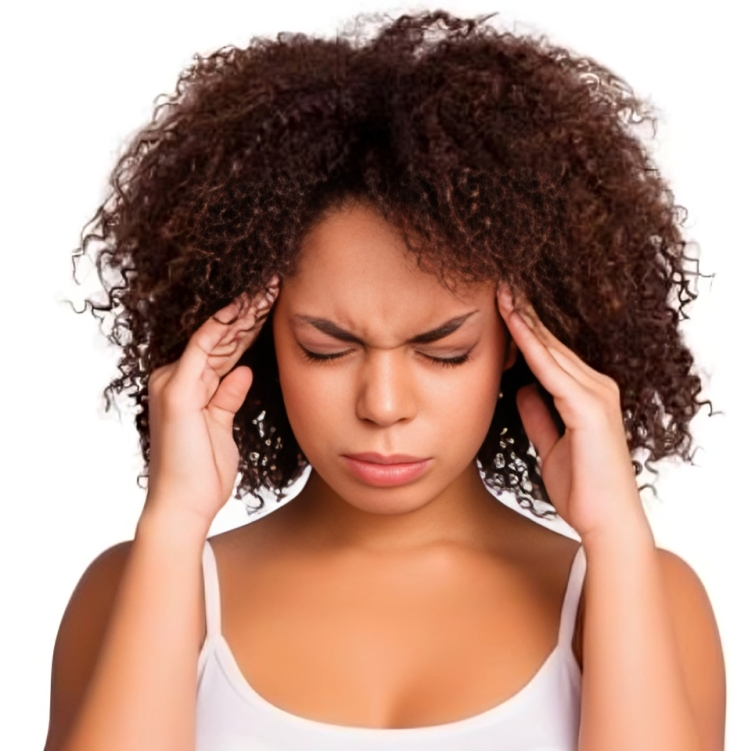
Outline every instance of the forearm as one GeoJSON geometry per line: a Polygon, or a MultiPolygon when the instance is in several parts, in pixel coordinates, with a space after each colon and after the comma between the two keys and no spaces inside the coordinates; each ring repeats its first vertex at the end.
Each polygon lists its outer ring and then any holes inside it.
{"type": "Polygon", "coordinates": [[[64,751],[193,751],[195,744],[196,667],[201,633],[201,553],[208,530],[197,523],[174,517],[144,515],[139,522],[95,669],[84,700],[71,733],[64,746],[64,751]]]}
{"type": "Polygon", "coordinates": [[[583,650],[584,660],[579,751],[700,751],[697,733],[678,660],[674,630],[667,607],[667,597],[653,534],[642,510],[642,517],[608,535],[582,541],[587,559],[586,604],[583,650]]]}

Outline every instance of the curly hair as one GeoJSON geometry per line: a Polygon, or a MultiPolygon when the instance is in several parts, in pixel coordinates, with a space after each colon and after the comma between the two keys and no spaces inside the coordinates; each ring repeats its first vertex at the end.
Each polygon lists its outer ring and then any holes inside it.
{"type": "MultiPolygon", "coordinates": [[[[641,122],[656,123],[650,110],[622,79],[598,63],[538,38],[501,31],[486,22],[492,16],[464,19],[439,11],[385,19],[368,35],[355,29],[328,39],[281,32],[275,39],[253,37],[245,49],[229,46],[200,57],[179,76],[174,94],[155,104],[151,121],[131,139],[111,174],[109,195],[83,230],[72,265],[96,243],[96,266],[107,299],[85,303],[102,324],[106,313],[112,322],[107,338],[122,349],[117,376],[104,390],[108,412],[114,395],[125,391],[134,403],[146,478],[149,463],[148,376],[154,369],[178,358],[196,327],[244,291],[256,295],[277,273],[281,280],[293,274],[302,237],[326,212],[354,199],[371,205],[399,230],[419,265],[446,285],[505,279],[512,289],[524,292],[548,328],[592,367],[617,381],[629,449],[646,453],[645,465],[672,454],[691,461],[689,423],[700,407],[701,382],[678,326],[695,297],[698,260],[689,257],[680,229],[686,217],[636,131],[641,122]]],[[[233,426],[241,457],[235,498],[253,495],[261,501],[263,488],[280,499],[309,464],[290,429],[281,394],[270,323],[239,362],[251,366],[256,378],[233,426]]],[[[516,390],[537,380],[521,357],[505,374],[491,426],[476,459],[487,487],[513,493],[519,504],[537,516],[556,516],[555,510],[538,511],[534,501],[550,504],[516,405],[516,390]]]]}

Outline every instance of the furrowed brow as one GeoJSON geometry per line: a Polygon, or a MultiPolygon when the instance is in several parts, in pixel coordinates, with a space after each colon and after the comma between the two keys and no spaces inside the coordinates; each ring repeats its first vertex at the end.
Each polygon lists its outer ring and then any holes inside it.
{"type": "MultiPolygon", "coordinates": [[[[448,336],[461,327],[464,322],[478,311],[475,310],[461,316],[450,319],[433,329],[415,336],[407,340],[406,344],[423,344],[435,342],[448,336]]],[[[320,331],[338,340],[363,345],[363,341],[350,332],[347,331],[328,319],[296,314],[292,318],[311,324],[320,331]]]]}

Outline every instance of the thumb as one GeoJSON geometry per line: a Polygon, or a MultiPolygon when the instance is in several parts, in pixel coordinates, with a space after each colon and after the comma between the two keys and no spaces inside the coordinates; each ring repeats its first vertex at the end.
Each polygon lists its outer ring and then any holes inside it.
{"type": "Polygon", "coordinates": [[[561,437],[552,415],[545,403],[536,385],[532,384],[517,390],[517,406],[523,426],[528,437],[533,445],[542,464],[545,457],[561,437]]]}
{"type": "Polygon", "coordinates": [[[253,374],[249,366],[237,366],[222,379],[213,397],[207,407],[215,421],[223,427],[232,428],[235,415],[243,403],[245,399],[253,381],[253,374]]]}

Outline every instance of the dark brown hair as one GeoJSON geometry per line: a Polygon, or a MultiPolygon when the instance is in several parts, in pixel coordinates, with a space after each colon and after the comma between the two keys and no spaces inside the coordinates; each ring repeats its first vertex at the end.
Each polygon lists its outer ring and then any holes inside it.
{"type": "MultiPolygon", "coordinates": [[[[482,18],[463,20],[442,11],[382,21],[371,35],[354,31],[329,39],[283,33],[275,39],[253,38],[245,49],[227,47],[200,58],[180,75],[174,94],[155,106],[152,119],[131,141],[112,172],[110,194],[85,228],[74,261],[98,244],[96,263],[107,300],[85,300],[95,317],[112,319],[108,339],[122,349],[118,375],[104,391],[109,410],[113,394],[126,392],[137,404],[136,420],[147,477],[149,454],[147,379],[152,370],[179,357],[192,333],[206,318],[245,291],[255,294],[277,273],[282,280],[294,271],[300,240],[324,212],[350,199],[365,201],[400,229],[422,268],[436,274],[444,284],[505,279],[514,289],[524,291],[550,330],[595,369],[614,378],[620,389],[624,426],[631,451],[644,450],[647,463],[672,454],[690,460],[689,423],[701,405],[701,383],[678,327],[686,305],[697,296],[693,283],[699,273],[679,229],[685,217],[637,133],[637,125],[655,118],[625,82],[600,64],[539,39],[499,31],[482,18]]],[[[242,361],[255,371],[254,384],[234,423],[241,457],[236,498],[265,489],[280,497],[307,465],[284,412],[269,320],[242,361]]],[[[513,492],[519,504],[540,516],[533,500],[548,501],[514,398],[519,387],[536,380],[522,359],[505,374],[491,427],[477,458],[487,486],[513,492]]]]}

